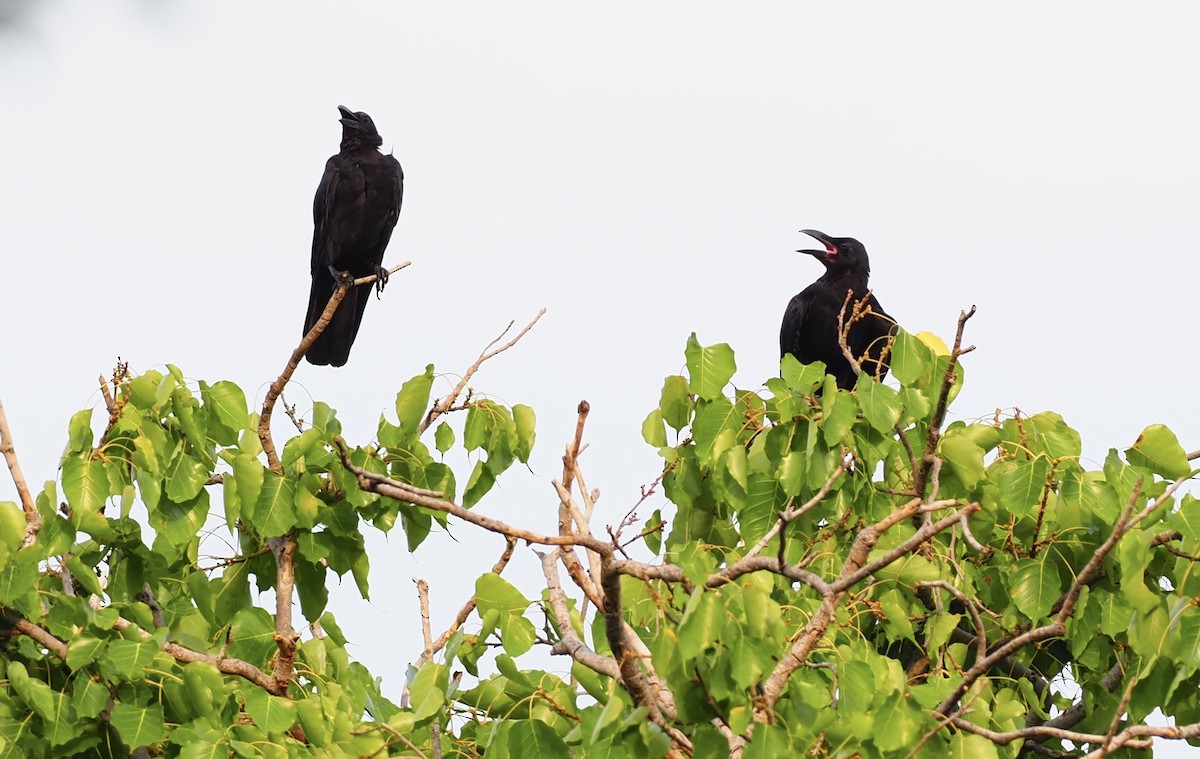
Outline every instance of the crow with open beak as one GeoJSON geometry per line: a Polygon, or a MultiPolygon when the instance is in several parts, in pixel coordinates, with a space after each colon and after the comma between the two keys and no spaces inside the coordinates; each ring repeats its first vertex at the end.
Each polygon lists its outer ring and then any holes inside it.
{"type": "Polygon", "coordinates": [[[805,229],[800,231],[821,242],[824,249],[796,251],[814,256],[825,268],[824,274],[790,301],[784,314],[780,335],[781,357],[790,353],[803,364],[822,361],[841,389],[849,389],[857,382],[857,376],[839,344],[838,318],[849,293],[850,303],[846,307],[845,322],[850,325],[846,338],[846,344],[864,372],[881,381],[888,371],[886,360],[892,336],[897,328],[894,320],[885,313],[868,286],[870,271],[868,255],[864,246],[857,239],[832,237],[816,230],[805,229]],[[863,305],[860,317],[853,321],[855,306],[860,301],[863,305]]]}

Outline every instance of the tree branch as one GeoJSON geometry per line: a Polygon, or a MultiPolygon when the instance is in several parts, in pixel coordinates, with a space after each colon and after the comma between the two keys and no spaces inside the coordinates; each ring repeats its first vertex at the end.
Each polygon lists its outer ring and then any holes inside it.
{"type": "Polygon", "coordinates": [[[1048,638],[1059,637],[1065,634],[1065,622],[1072,614],[1082,589],[1101,568],[1105,557],[1130,528],[1164,502],[1183,481],[1177,482],[1155,501],[1136,516],[1131,516],[1142,486],[1140,479],[1135,485],[1125,508],[1108,539],[1099,547],[1073,582],[1053,622],[1027,631],[1000,645],[981,660],[977,660],[965,674],[962,681],[955,689],[934,711],[945,717],[954,716],[956,704],[975,682],[1003,658],[1028,645],[1048,638]]]}
{"type": "Polygon", "coordinates": [[[853,458],[844,454],[839,466],[829,477],[819,490],[807,501],[799,507],[786,509],[779,515],[777,520],[762,538],[752,547],[747,552],[745,558],[751,558],[761,553],[780,532],[784,526],[805,513],[823,500],[837,480],[853,465],[853,458]]]}
{"type": "Polygon", "coordinates": [[[451,393],[441,400],[433,405],[419,427],[419,434],[424,432],[437,418],[451,410],[454,403],[484,362],[514,346],[525,334],[529,332],[546,312],[546,308],[541,308],[535,317],[511,340],[498,348],[491,350],[493,346],[502,339],[515,322],[511,322],[499,336],[486,346],[477,359],[466,371],[451,393]]]}
{"type": "Polygon", "coordinates": [[[268,537],[267,543],[276,560],[277,575],[275,584],[276,594],[275,632],[274,637],[278,650],[274,671],[275,690],[271,692],[286,693],[288,684],[294,675],[294,665],[299,635],[293,630],[292,615],[292,599],[294,591],[294,556],[296,549],[296,543],[293,536],[268,537]]]}
{"type": "MultiPolygon", "coordinates": [[[[339,282],[326,307],[317,321],[293,351],[281,375],[271,384],[263,404],[257,432],[268,461],[269,468],[277,474],[282,474],[282,469],[270,430],[270,422],[276,402],[294,373],[306,352],[329,324],[338,307],[345,297],[350,288],[375,282],[378,277],[373,274],[345,282],[339,282]]],[[[406,261],[388,270],[388,276],[411,265],[411,261],[406,261]]]]}
{"type": "Polygon", "coordinates": [[[2,452],[19,496],[25,516],[26,526],[21,548],[26,548],[34,543],[41,528],[42,522],[40,514],[22,473],[6,414],[2,402],[0,402],[0,452],[2,452]]]}
{"type": "MultiPolygon", "coordinates": [[[[275,678],[244,660],[216,657],[198,652],[173,642],[165,642],[160,649],[182,663],[205,662],[216,666],[222,673],[239,676],[263,688],[274,695],[283,695],[286,691],[286,684],[283,692],[277,691],[275,678]]],[[[22,617],[12,610],[0,606],[0,617],[15,630],[35,641],[60,659],[65,661],[68,645],[46,630],[22,617]]],[[[112,627],[119,631],[127,629],[131,623],[119,616],[112,627]]],[[[148,632],[140,629],[140,637],[144,640],[154,637],[148,632]]]]}
{"type": "Polygon", "coordinates": [[[450,514],[484,529],[533,544],[560,546],[582,545],[603,555],[612,551],[611,546],[595,539],[582,536],[547,536],[511,526],[499,520],[480,515],[457,504],[443,499],[440,493],[424,490],[385,476],[366,471],[350,462],[348,445],[339,437],[334,437],[333,442],[340,454],[343,465],[358,477],[360,488],[399,500],[450,514]]]}

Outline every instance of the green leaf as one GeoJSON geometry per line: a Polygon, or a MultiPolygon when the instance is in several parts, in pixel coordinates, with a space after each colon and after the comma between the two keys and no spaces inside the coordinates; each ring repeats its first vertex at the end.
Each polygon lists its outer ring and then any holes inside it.
{"type": "Polygon", "coordinates": [[[679,655],[685,660],[694,659],[702,654],[706,649],[720,638],[724,611],[714,594],[704,592],[704,586],[700,585],[693,592],[679,625],[679,655]]]}
{"type": "Polygon", "coordinates": [[[71,556],[67,559],[66,566],[76,583],[89,593],[104,598],[104,592],[99,580],[92,568],[88,566],[77,556],[71,556]]]}
{"type": "Polygon", "coordinates": [[[184,452],[182,445],[176,451],[175,455],[168,464],[164,473],[166,486],[165,491],[167,496],[173,501],[180,503],[194,499],[203,488],[207,479],[207,468],[196,458],[184,452]]]}
{"type": "Polygon", "coordinates": [[[441,422],[435,430],[435,446],[439,453],[443,454],[450,450],[454,444],[455,440],[455,434],[452,428],[445,422],[441,422]]]}
{"type": "Polygon", "coordinates": [[[864,416],[873,429],[883,434],[890,434],[899,420],[902,408],[896,391],[868,377],[864,374],[860,374],[855,391],[859,405],[864,416]]]}
{"type": "Polygon", "coordinates": [[[222,380],[210,386],[202,380],[199,384],[205,408],[218,423],[219,430],[211,430],[217,442],[222,445],[234,445],[237,441],[238,433],[248,427],[249,417],[245,394],[239,386],[232,382],[222,380]]]}
{"type": "Polygon", "coordinates": [[[274,625],[271,616],[262,608],[247,606],[240,609],[233,617],[230,623],[230,654],[236,658],[240,658],[259,666],[269,658],[276,650],[274,625]]]}
{"type": "Polygon", "coordinates": [[[1030,507],[1040,502],[1050,470],[1050,462],[1045,458],[1040,456],[1030,461],[1016,461],[1009,470],[998,475],[1000,502],[1000,509],[1020,516],[1024,515],[1030,507]]]}
{"type": "Polygon", "coordinates": [[[147,707],[139,707],[124,702],[114,705],[110,715],[110,722],[117,730],[123,742],[131,748],[148,746],[162,740],[165,736],[163,708],[160,704],[152,704],[147,707]]]}
{"type": "Polygon", "coordinates": [[[265,471],[263,483],[254,510],[252,522],[255,528],[264,536],[277,536],[284,535],[296,525],[295,498],[295,479],[280,477],[273,472],[265,471]]]}
{"type": "Polygon", "coordinates": [[[476,580],[475,593],[479,613],[481,617],[491,612],[499,613],[498,627],[506,652],[511,656],[520,656],[533,644],[533,628],[531,623],[523,617],[524,612],[531,602],[522,595],[519,590],[498,575],[489,572],[482,575],[476,580]]]}
{"type": "Polygon", "coordinates": [[[491,430],[493,422],[492,415],[486,412],[483,403],[474,403],[468,408],[466,420],[464,424],[464,447],[469,452],[476,450],[485,444],[491,436],[491,430]]]}
{"type": "Polygon", "coordinates": [[[893,376],[903,385],[911,385],[916,383],[928,372],[933,360],[933,353],[923,341],[900,328],[896,334],[892,347],[890,364],[893,376]]]}
{"type": "Polygon", "coordinates": [[[427,411],[432,388],[434,365],[428,364],[424,373],[413,377],[404,383],[396,398],[396,411],[400,426],[404,433],[406,440],[416,440],[419,426],[427,411]]]}
{"type": "Polygon", "coordinates": [[[495,483],[495,477],[486,461],[477,461],[469,479],[463,497],[463,506],[468,509],[473,507],[492,487],[495,483]]]}
{"type": "Polygon", "coordinates": [[[90,451],[93,443],[93,434],[91,426],[92,409],[85,409],[74,414],[71,418],[68,428],[68,453],[81,453],[90,451]]]}
{"type": "Polygon", "coordinates": [[[68,646],[66,661],[71,670],[77,670],[91,663],[105,646],[105,642],[93,637],[82,635],[71,640],[68,646]]]}
{"type": "Polygon", "coordinates": [[[424,722],[441,712],[446,702],[446,697],[442,684],[448,680],[444,666],[433,664],[426,664],[417,673],[412,682],[410,689],[412,699],[414,720],[419,723],[424,722]]]}
{"type": "Polygon", "coordinates": [[[1145,428],[1131,448],[1126,451],[1126,457],[1131,464],[1144,467],[1161,476],[1171,479],[1177,479],[1187,476],[1191,470],[1186,453],[1173,432],[1163,424],[1154,424],[1145,428]]]}
{"type": "Polygon", "coordinates": [[[685,351],[686,363],[690,378],[689,389],[702,399],[711,400],[722,396],[725,385],[729,382],[736,370],[733,349],[726,343],[705,347],[700,346],[694,332],[689,337],[685,351]]]}
{"type": "Polygon", "coordinates": [[[896,751],[911,747],[920,736],[919,731],[922,725],[919,712],[909,697],[901,693],[895,693],[888,697],[873,713],[873,721],[872,740],[879,749],[886,751],[896,751]]]}
{"type": "Polygon", "coordinates": [[[692,399],[689,391],[687,379],[680,375],[672,375],[665,378],[660,395],[659,410],[662,420],[672,427],[676,432],[681,431],[688,423],[692,410],[692,399]]]}
{"type": "Polygon", "coordinates": [[[1035,623],[1047,615],[1062,592],[1058,576],[1052,564],[1046,560],[1044,554],[1038,559],[1025,559],[1015,562],[1009,583],[1009,588],[1013,601],[1021,612],[1035,623]]]}
{"type": "Polygon", "coordinates": [[[289,729],[298,721],[295,705],[291,700],[271,695],[258,686],[242,687],[247,712],[258,726],[270,734],[279,734],[289,729]]]}
{"type": "Polygon", "coordinates": [[[516,404],[511,408],[517,435],[517,443],[513,452],[519,461],[527,464],[535,442],[536,434],[535,428],[536,416],[533,408],[523,404],[516,404]]]}
{"type": "Polygon", "coordinates": [[[18,661],[10,661],[6,670],[10,686],[27,706],[43,719],[49,721],[53,721],[55,708],[54,693],[50,687],[43,682],[30,676],[24,664],[18,661]]]}
{"type": "Polygon", "coordinates": [[[157,644],[152,640],[134,642],[129,640],[120,639],[109,641],[104,659],[108,669],[121,679],[130,682],[139,681],[145,678],[146,669],[153,660],[158,649],[157,644]]]}
{"type": "Polygon", "coordinates": [[[106,706],[111,694],[109,690],[100,683],[85,677],[77,677],[73,682],[72,705],[78,718],[87,719],[93,718],[100,714],[106,706]]]}
{"type": "Polygon", "coordinates": [[[74,454],[65,458],[62,465],[62,484],[64,493],[73,512],[85,512],[94,514],[102,510],[110,493],[108,475],[102,462],[92,460],[83,454],[74,454]]]}
{"type": "Polygon", "coordinates": [[[974,489],[984,475],[983,448],[976,444],[970,435],[965,433],[965,427],[950,427],[939,442],[939,451],[944,461],[968,490],[974,489]]]}
{"type": "Polygon", "coordinates": [[[241,609],[250,605],[249,576],[249,562],[240,562],[225,569],[221,576],[212,580],[209,586],[212,598],[215,628],[222,626],[241,609]]]}
{"type": "Polygon", "coordinates": [[[13,502],[0,502],[0,544],[10,552],[15,552],[19,549],[24,538],[25,524],[25,516],[20,506],[13,502]]]}
{"type": "Polygon", "coordinates": [[[641,427],[642,436],[646,443],[653,447],[658,448],[666,446],[667,442],[666,434],[662,415],[660,410],[656,408],[649,412],[641,427]]]}
{"type": "Polygon", "coordinates": [[[515,721],[508,735],[507,746],[511,757],[565,757],[569,755],[568,749],[562,738],[546,723],[539,719],[515,721]]]}
{"type": "Polygon", "coordinates": [[[202,490],[197,497],[185,503],[176,503],[165,500],[161,502],[158,509],[151,517],[151,523],[160,536],[174,546],[183,546],[189,544],[202,530],[208,515],[210,505],[208,493],[202,490]]]}
{"type": "Polygon", "coordinates": [[[792,354],[788,353],[781,360],[781,376],[787,388],[803,394],[809,394],[823,384],[826,373],[826,367],[824,363],[819,361],[808,364],[801,364],[792,354]]]}

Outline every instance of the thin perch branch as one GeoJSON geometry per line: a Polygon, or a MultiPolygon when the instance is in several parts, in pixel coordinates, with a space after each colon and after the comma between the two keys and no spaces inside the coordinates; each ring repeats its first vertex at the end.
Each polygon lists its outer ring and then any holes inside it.
{"type": "MultiPolygon", "coordinates": [[[[374,274],[355,279],[349,282],[339,282],[325,309],[317,321],[293,351],[282,373],[270,386],[262,407],[258,429],[258,435],[272,471],[282,475],[282,469],[270,430],[270,423],[275,404],[307,351],[329,324],[334,314],[350,288],[375,282],[378,277],[374,274]]],[[[388,270],[388,276],[411,265],[411,261],[406,261],[388,270]]]]}

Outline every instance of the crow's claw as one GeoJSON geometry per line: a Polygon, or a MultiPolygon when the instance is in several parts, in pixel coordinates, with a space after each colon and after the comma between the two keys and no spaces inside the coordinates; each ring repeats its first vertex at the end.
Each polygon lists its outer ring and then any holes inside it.
{"type": "Polygon", "coordinates": [[[388,281],[390,275],[387,269],[382,266],[378,266],[376,274],[377,277],[375,286],[377,298],[381,297],[381,295],[388,281]]]}

